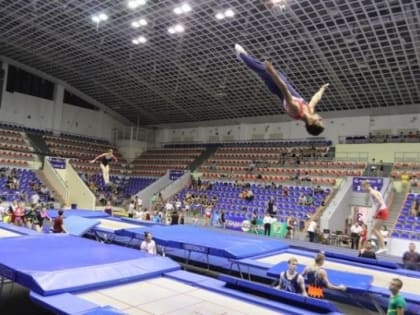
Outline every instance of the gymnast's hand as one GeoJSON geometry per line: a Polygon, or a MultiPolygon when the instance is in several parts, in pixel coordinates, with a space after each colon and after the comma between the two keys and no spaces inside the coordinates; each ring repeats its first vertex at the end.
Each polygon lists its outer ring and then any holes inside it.
{"type": "Polygon", "coordinates": [[[91,164],[95,163],[95,160],[90,160],[89,163],[91,164]]]}
{"type": "Polygon", "coordinates": [[[325,89],[329,87],[329,83],[327,83],[321,86],[323,87],[321,88],[325,89]]]}
{"type": "Polygon", "coordinates": [[[339,290],[343,291],[347,291],[345,290],[347,289],[345,285],[341,284],[338,286],[339,290]]]}

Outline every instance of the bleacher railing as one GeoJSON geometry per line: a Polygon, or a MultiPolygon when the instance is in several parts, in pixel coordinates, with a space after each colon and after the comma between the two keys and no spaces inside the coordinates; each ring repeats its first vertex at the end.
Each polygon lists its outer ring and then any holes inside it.
{"type": "Polygon", "coordinates": [[[420,162],[420,152],[395,152],[394,155],[394,161],[397,162],[420,162]]]}

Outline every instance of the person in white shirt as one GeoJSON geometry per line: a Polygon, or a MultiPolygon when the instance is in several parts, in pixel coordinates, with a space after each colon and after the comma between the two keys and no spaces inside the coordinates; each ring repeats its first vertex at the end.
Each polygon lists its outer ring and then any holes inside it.
{"type": "Polygon", "coordinates": [[[314,242],[315,238],[315,234],[317,226],[317,223],[315,219],[313,219],[309,224],[307,231],[308,232],[309,240],[310,242],[314,242]]]}
{"type": "Polygon", "coordinates": [[[351,246],[352,249],[354,249],[358,250],[359,245],[360,235],[363,229],[362,228],[359,223],[359,222],[356,221],[350,228],[351,246]]]}
{"type": "Polygon", "coordinates": [[[263,219],[264,231],[264,235],[270,236],[271,230],[271,223],[273,222],[272,218],[268,212],[267,212],[264,217],[263,219]]]}
{"type": "Polygon", "coordinates": [[[153,255],[156,255],[157,253],[156,244],[154,240],[152,238],[152,234],[149,232],[145,232],[144,235],[145,239],[141,242],[140,249],[141,250],[153,255]]]}
{"type": "Polygon", "coordinates": [[[173,204],[169,201],[168,201],[165,206],[165,210],[170,211],[174,210],[174,208],[173,204]]]}
{"type": "Polygon", "coordinates": [[[34,193],[31,197],[31,202],[33,205],[37,205],[39,203],[40,197],[38,193],[34,193]]]}
{"type": "Polygon", "coordinates": [[[134,217],[135,209],[135,202],[136,201],[132,200],[129,205],[128,208],[128,216],[129,218],[133,218],[134,217]]]}

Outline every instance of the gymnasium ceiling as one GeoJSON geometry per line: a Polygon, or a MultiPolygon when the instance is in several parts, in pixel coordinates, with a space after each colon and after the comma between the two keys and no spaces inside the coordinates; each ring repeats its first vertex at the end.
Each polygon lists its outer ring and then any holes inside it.
{"type": "Polygon", "coordinates": [[[233,44],[239,43],[253,54],[261,58],[271,56],[276,68],[284,72],[307,100],[324,82],[330,82],[330,87],[319,105],[319,111],[326,112],[360,109],[397,108],[403,105],[420,106],[420,0],[286,0],[270,9],[260,0],[148,0],[144,6],[131,10],[123,0],[0,0],[0,54],[47,73],[69,84],[135,123],[139,121],[142,125],[227,119],[283,114],[281,107],[263,86],[260,80],[235,59],[233,44]],[[216,12],[232,7],[236,16],[220,20],[215,19],[216,12]],[[175,15],[173,9],[184,2],[189,3],[192,9],[188,14],[175,15]],[[186,31],[181,34],[169,34],[167,28],[181,22],[186,31]],[[90,17],[101,12],[108,14],[108,20],[95,24],[90,17]],[[146,18],[148,25],[135,29],[130,24],[138,18],[146,18]],[[134,45],[131,41],[141,35],[148,39],[145,44],[134,45]]]}

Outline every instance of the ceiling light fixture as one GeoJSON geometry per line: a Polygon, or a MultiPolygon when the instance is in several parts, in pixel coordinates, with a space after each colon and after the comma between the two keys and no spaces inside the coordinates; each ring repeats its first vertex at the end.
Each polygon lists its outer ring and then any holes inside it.
{"type": "Polygon", "coordinates": [[[143,44],[147,42],[147,39],[143,36],[139,36],[131,41],[133,42],[132,43],[136,45],[141,44],[143,44]]]}
{"type": "Polygon", "coordinates": [[[180,33],[184,32],[185,30],[184,26],[181,24],[177,24],[168,28],[168,32],[171,34],[180,33]]]}
{"type": "Polygon", "coordinates": [[[140,6],[142,6],[146,4],[147,0],[129,0],[127,4],[128,8],[132,10],[133,10],[139,7],[140,6]]]}
{"type": "Polygon", "coordinates": [[[187,13],[191,11],[192,10],[191,6],[187,3],[185,3],[179,6],[174,8],[173,11],[176,15],[179,15],[187,13]]]}
{"type": "Polygon", "coordinates": [[[135,28],[139,28],[141,26],[146,26],[148,24],[147,20],[146,20],[142,18],[143,19],[136,20],[131,23],[131,27],[135,28]]]}
{"type": "Polygon", "coordinates": [[[223,11],[220,11],[215,14],[216,19],[221,20],[223,20],[225,18],[231,18],[235,16],[235,13],[233,9],[229,8],[223,11]]]}

